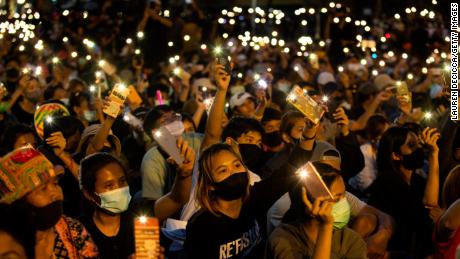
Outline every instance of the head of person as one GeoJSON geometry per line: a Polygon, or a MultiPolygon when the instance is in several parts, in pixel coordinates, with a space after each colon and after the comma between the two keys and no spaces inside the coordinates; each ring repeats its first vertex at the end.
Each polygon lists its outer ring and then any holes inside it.
{"type": "Polygon", "coordinates": [[[93,122],[97,120],[97,114],[95,110],[93,108],[91,104],[91,96],[89,93],[85,92],[78,92],[71,94],[71,95],[69,99],[69,106],[71,114],[76,117],[83,121],[89,122],[93,122]]]}
{"type": "Polygon", "coordinates": [[[10,152],[14,150],[27,145],[31,145],[33,147],[37,147],[37,142],[33,128],[29,126],[22,124],[13,124],[6,129],[2,138],[3,147],[6,152],[10,152]]]}
{"type": "Polygon", "coordinates": [[[84,126],[80,120],[75,117],[71,116],[55,116],[52,122],[48,123],[44,122],[44,134],[43,139],[45,140],[50,137],[52,133],[61,132],[66,140],[66,145],[65,150],[73,153],[77,148],[84,130],[84,126]]]}
{"type": "Polygon", "coordinates": [[[19,63],[17,59],[16,59],[13,58],[6,61],[5,66],[6,81],[8,82],[15,83],[19,81],[21,70],[20,72],[20,67],[19,63]]]}
{"type": "Polygon", "coordinates": [[[67,94],[65,89],[64,88],[61,84],[59,84],[55,86],[49,86],[45,89],[44,94],[44,99],[47,100],[58,100],[62,101],[65,105],[69,105],[67,97],[66,99],[67,94]]]}
{"type": "Polygon", "coordinates": [[[9,205],[20,213],[24,213],[28,218],[27,222],[30,222],[38,230],[47,230],[53,227],[59,220],[62,216],[63,210],[62,206],[63,198],[63,194],[58,182],[60,176],[64,171],[62,167],[53,167],[52,163],[42,154],[33,148],[29,147],[25,147],[14,150],[0,160],[0,185],[5,187],[0,190],[0,203],[9,205]]]}
{"type": "Polygon", "coordinates": [[[196,132],[197,128],[193,120],[192,116],[186,113],[182,113],[182,122],[184,126],[184,131],[185,133],[189,133],[196,132]]]}
{"type": "Polygon", "coordinates": [[[229,103],[232,114],[240,116],[249,117],[250,117],[254,116],[256,109],[256,103],[255,99],[250,93],[244,92],[243,93],[239,93],[232,96],[230,99],[229,103]]]}
{"type": "Polygon", "coordinates": [[[401,127],[391,127],[384,132],[380,140],[377,152],[377,165],[379,173],[383,173],[400,172],[402,168],[409,170],[414,170],[422,167],[424,163],[424,151],[419,142],[417,134],[407,127],[401,127]]]}
{"type": "Polygon", "coordinates": [[[9,206],[3,205],[0,208],[0,258],[19,259],[30,259],[35,258],[35,229],[26,222],[27,218],[23,215],[19,213],[15,213],[9,206]]]}
{"type": "Polygon", "coordinates": [[[25,84],[23,92],[23,97],[28,101],[34,104],[37,104],[43,97],[44,89],[43,87],[40,83],[38,79],[29,75],[24,75],[21,77],[25,77],[25,84]]]}
{"type": "Polygon", "coordinates": [[[307,125],[305,120],[305,116],[301,113],[297,111],[289,111],[283,115],[280,126],[280,130],[281,136],[283,140],[286,144],[293,145],[297,143],[300,139],[302,137],[302,133],[304,129],[307,125]]]}
{"type": "Polygon", "coordinates": [[[261,122],[265,132],[265,135],[263,139],[263,143],[266,145],[271,148],[276,147],[282,144],[282,140],[280,130],[281,121],[282,113],[278,110],[271,108],[266,108],[261,122]]]}
{"type": "Polygon", "coordinates": [[[258,167],[262,161],[261,159],[263,154],[262,145],[262,141],[264,134],[264,130],[260,123],[256,120],[251,118],[243,117],[233,117],[228,123],[223,130],[222,135],[222,141],[230,145],[237,144],[244,163],[250,170],[254,169],[258,167]]]}
{"type": "MultiPolygon", "coordinates": [[[[335,230],[344,228],[349,222],[351,213],[350,206],[345,196],[346,190],[345,183],[341,175],[339,170],[328,164],[320,162],[313,162],[313,166],[315,167],[332,196],[334,204],[332,208],[332,214],[334,218],[334,221],[333,225],[335,230]]],[[[307,190],[307,199],[313,204],[315,198],[308,192],[308,188],[302,180],[303,178],[299,175],[299,184],[290,192],[291,202],[291,206],[290,210],[285,217],[291,218],[288,220],[295,220],[308,221],[312,220],[312,216],[305,213],[306,209],[302,199],[302,186],[307,190]]]]}
{"type": "Polygon", "coordinates": [[[367,137],[371,143],[377,143],[380,139],[383,133],[387,130],[390,125],[386,117],[380,114],[375,114],[370,117],[366,125],[366,131],[367,137]]]}
{"type": "Polygon", "coordinates": [[[81,79],[77,78],[74,78],[70,80],[68,85],[68,89],[70,93],[70,94],[74,94],[78,92],[85,92],[87,88],[87,86],[86,82],[81,79]]]}
{"type": "Polygon", "coordinates": [[[131,198],[129,190],[127,173],[122,163],[113,155],[106,153],[96,153],[83,159],[80,166],[80,186],[84,195],[84,197],[104,212],[110,215],[122,213],[128,209],[131,198]]]}
{"type": "Polygon", "coordinates": [[[184,131],[184,124],[182,121],[182,117],[180,114],[176,114],[172,108],[168,105],[159,105],[150,110],[145,117],[143,124],[143,128],[148,137],[153,140],[152,132],[158,129],[164,125],[172,135],[176,136],[180,136],[184,131]]]}
{"type": "Polygon", "coordinates": [[[204,150],[199,159],[199,169],[200,173],[198,177],[196,192],[196,198],[201,207],[215,214],[218,212],[217,203],[218,199],[226,201],[241,199],[245,200],[249,194],[249,177],[248,170],[244,165],[240,156],[232,146],[222,143],[218,143],[210,146],[204,150]]]}

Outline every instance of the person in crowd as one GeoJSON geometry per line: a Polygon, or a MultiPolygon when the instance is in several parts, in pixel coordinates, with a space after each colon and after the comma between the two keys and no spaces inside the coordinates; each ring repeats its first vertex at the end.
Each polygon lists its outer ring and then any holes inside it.
{"type": "Polygon", "coordinates": [[[36,136],[34,130],[30,126],[22,124],[12,124],[6,129],[2,137],[2,154],[6,154],[16,149],[29,145],[33,147],[37,147],[37,141],[36,136]]]}
{"type": "Polygon", "coordinates": [[[26,259],[35,258],[35,231],[36,231],[32,225],[27,223],[26,216],[21,214],[17,214],[10,211],[9,207],[2,204],[0,207],[0,258],[9,258],[26,259]]]}
{"type": "Polygon", "coordinates": [[[35,110],[38,103],[42,100],[44,87],[40,83],[38,79],[27,74],[24,74],[20,79],[16,90],[20,93],[18,97],[14,95],[17,99],[19,96],[23,96],[20,100],[16,99],[17,100],[12,99],[10,104],[11,106],[11,112],[16,118],[20,122],[29,125],[33,125],[34,117],[35,110]]]}
{"type": "Polygon", "coordinates": [[[390,125],[387,119],[383,115],[377,114],[370,117],[366,127],[367,142],[361,145],[360,148],[365,160],[365,165],[363,169],[355,176],[351,178],[348,182],[353,189],[361,193],[365,193],[367,188],[370,186],[377,177],[377,164],[376,159],[378,143],[381,137],[385,131],[390,125]]]}
{"type": "Polygon", "coordinates": [[[85,92],[76,92],[70,95],[69,102],[69,107],[71,114],[81,120],[83,124],[87,127],[91,124],[101,121],[98,114],[97,110],[93,109],[91,101],[91,97],[89,93],[85,92]]]}
{"type": "Polygon", "coordinates": [[[145,154],[142,160],[141,166],[142,182],[142,197],[149,199],[156,200],[158,199],[170,191],[176,175],[175,168],[170,166],[167,162],[169,155],[153,141],[153,132],[157,129],[163,126],[167,128],[173,136],[177,137],[182,136],[183,138],[195,152],[198,152],[201,144],[202,138],[201,134],[195,133],[184,133],[185,128],[180,116],[175,113],[172,108],[166,105],[160,105],[149,111],[145,118],[143,126],[145,134],[151,139],[153,147],[150,148],[145,154]]]}
{"type": "Polygon", "coordinates": [[[433,240],[434,240],[436,249],[435,258],[440,258],[451,259],[455,258],[456,249],[460,246],[460,224],[458,215],[460,214],[460,193],[459,189],[460,181],[460,166],[457,166],[450,171],[444,183],[442,193],[442,205],[445,210],[439,218],[436,224],[433,234],[433,240]]]}
{"type": "Polygon", "coordinates": [[[194,151],[184,142],[180,138],[178,145],[185,162],[179,166],[178,174],[174,183],[173,190],[155,203],[145,204],[142,206],[133,204],[129,190],[127,172],[120,160],[113,156],[107,153],[96,153],[87,157],[81,162],[80,183],[84,195],[87,201],[92,204],[92,212],[87,214],[83,215],[82,222],[86,227],[93,238],[99,249],[101,258],[127,258],[135,253],[134,246],[134,220],[141,215],[154,215],[161,221],[166,218],[177,212],[183,203],[188,200],[189,192],[183,192],[190,185],[191,173],[195,159],[194,151]]]}
{"type": "Polygon", "coordinates": [[[62,168],[54,168],[51,162],[38,151],[30,147],[26,147],[17,149],[3,157],[0,161],[0,184],[5,187],[0,194],[0,203],[10,205],[9,209],[14,213],[27,215],[26,223],[30,223],[36,231],[35,234],[35,258],[98,258],[98,251],[89,234],[80,222],[64,215],[62,206],[63,196],[62,190],[58,184],[58,178],[63,172],[62,168]]]}
{"type": "Polygon", "coordinates": [[[345,183],[337,170],[329,166],[328,170],[324,170],[320,172],[322,179],[331,193],[333,200],[328,197],[318,197],[315,199],[308,195],[308,187],[300,184],[292,192],[295,197],[291,209],[295,211],[295,220],[288,223],[282,224],[276,228],[270,236],[267,246],[265,258],[335,258],[368,258],[367,253],[366,244],[360,235],[346,226],[350,218],[350,206],[345,196],[345,183]]]}
{"type": "Polygon", "coordinates": [[[377,178],[370,188],[369,204],[390,215],[395,219],[396,228],[388,246],[389,250],[403,252],[418,257],[425,253],[429,253],[430,243],[432,221],[429,216],[429,210],[438,207],[439,183],[438,147],[436,143],[440,136],[435,129],[425,128],[419,136],[407,127],[400,127],[396,126],[388,129],[381,137],[377,153],[377,163],[378,173],[377,178]],[[425,152],[428,156],[429,166],[426,179],[415,171],[422,168],[426,157],[425,152]]]}

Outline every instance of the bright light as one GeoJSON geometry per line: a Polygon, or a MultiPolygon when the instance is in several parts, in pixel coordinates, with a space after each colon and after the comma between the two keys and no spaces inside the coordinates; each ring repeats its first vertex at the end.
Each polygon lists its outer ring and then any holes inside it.
{"type": "Polygon", "coordinates": [[[400,16],[397,12],[394,16],[395,19],[399,20],[400,18],[400,16]]]}
{"type": "Polygon", "coordinates": [[[117,84],[117,88],[121,91],[125,91],[127,88],[126,84],[122,83],[118,83],[120,84],[117,84]]]}
{"type": "Polygon", "coordinates": [[[407,78],[408,80],[412,80],[414,77],[415,76],[411,73],[408,73],[407,78]]]}
{"type": "Polygon", "coordinates": [[[48,123],[49,124],[53,122],[53,117],[51,116],[47,116],[45,120],[47,124],[48,123]]]}
{"type": "Polygon", "coordinates": [[[266,89],[268,87],[268,83],[264,80],[262,80],[262,79],[258,81],[258,86],[264,89],[266,89]]]}
{"type": "Polygon", "coordinates": [[[131,44],[132,43],[132,39],[131,38],[127,38],[126,40],[126,44],[131,44]]]}
{"type": "Polygon", "coordinates": [[[217,55],[220,55],[222,52],[222,48],[220,46],[216,46],[214,49],[214,53],[217,55]]]}
{"type": "Polygon", "coordinates": [[[104,60],[100,60],[98,63],[99,66],[101,67],[105,65],[106,65],[106,61],[104,60]]]}
{"type": "Polygon", "coordinates": [[[173,73],[176,75],[180,75],[180,71],[181,71],[179,67],[177,67],[173,69],[173,73]]]}
{"type": "Polygon", "coordinates": [[[93,93],[96,92],[96,86],[94,85],[90,85],[89,87],[89,91],[93,93]]]}
{"type": "Polygon", "coordinates": [[[376,70],[372,70],[372,74],[373,76],[377,76],[378,75],[378,71],[376,70]]]}
{"type": "Polygon", "coordinates": [[[136,55],[142,54],[141,53],[140,49],[136,49],[135,52],[136,55]]]}
{"type": "Polygon", "coordinates": [[[403,59],[407,59],[408,58],[408,54],[407,53],[403,53],[402,56],[403,59]]]}
{"type": "Polygon", "coordinates": [[[128,115],[124,115],[123,118],[124,121],[129,122],[130,119],[128,115]]]}
{"type": "Polygon", "coordinates": [[[367,63],[366,59],[361,59],[360,62],[361,65],[366,65],[367,63]]]}
{"type": "Polygon", "coordinates": [[[429,73],[428,72],[428,69],[425,67],[422,68],[422,73],[425,74],[429,73]]]}
{"type": "Polygon", "coordinates": [[[147,217],[145,216],[140,216],[139,219],[140,223],[144,224],[147,223],[147,217]]]}
{"type": "Polygon", "coordinates": [[[344,70],[343,66],[338,66],[338,70],[339,72],[343,72],[344,70]]]}
{"type": "Polygon", "coordinates": [[[137,33],[137,38],[141,39],[144,38],[144,32],[140,31],[138,32],[137,33]]]}
{"type": "Polygon", "coordinates": [[[169,41],[168,44],[169,47],[173,47],[174,43],[171,41],[169,41]]]}
{"type": "Polygon", "coordinates": [[[298,174],[300,178],[304,178],[308,176],[308,172],[304,169],[304,170],[299,171],[298,174]]]}
{"type": "Polygon", "coordinates": [[[59,62],[59,58],[57,57],[53,57],[52,59],[52,63],[55,64],[59,62]]]}
{"type": "Polygon", "coordinates": [[[74,51],[71,53],[71,57],[74,58],[76,58],[78,55],[78,53],[74,51]]]}
{"type": "Polygon", "coordinates": [[[91,59],[91,55],[86,55],[86,57],[85,57],[87,61],[90,61],[91,59]]]}
{"type": "Polygon", "coordinates": [[[153,134],[155,134],[155,137],[159,138],[160,136],[161,138],[162,134],[160,131],[157,131],[153,134]]]}
{"type": "Polygon", "coordinates": [[[64,10],[62,13],[63,16],[68,16],[69,14],[69,10],[64,10]]]}
{"type": "Polygon", "coordinates": [[[324,102],[328,102],[329,101],[329,97],[327,95],[323,95],[325,96],[322,96],[322,101],[324,102]]]}
{"type": "Polygon", "coordinates": [[[20,45],[19,47],[19,51],[21,51],[21,52],[25,50],[25,46],[24,45],[20,45]]]}
{"type": "Polygon", "coordinates": [[[68,42],[68,37],[63,37],[62,41],[64,42],[68,42]]]}
{"type": "Polygon", "coordinates": [[[190,36],[188,35],[184,35],[183,39],[185,40],[183,41],[187,41],[186,42],[190,40],[190,36]]]}
{"type": "Polygon", "coordinates": [[[433,114],[429,111],[427,111],[426,113],[425,111],[424,118],[428,120],[432,118],[433,114]]]}
{"type": "Polygon", "coordinates": [[[444,64],[443,70],[446,72],[450,72],[451,71],[451,67],[450,66],[446,64],[445,66],[444,64]]]}

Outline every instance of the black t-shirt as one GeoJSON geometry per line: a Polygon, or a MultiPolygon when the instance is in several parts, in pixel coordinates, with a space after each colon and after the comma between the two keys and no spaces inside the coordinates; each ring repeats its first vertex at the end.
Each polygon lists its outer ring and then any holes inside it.
{"type": "Polygon", "coordinates": [[[189,258],[262,258],[266,239],[264,223],[266,219],[266,213],[273,203],[277,200],[293,186],[297,182],[293,176],[294,168],[289,163],[277,171],[270,177],[254,184],[250,191],[250,197],[242,206],[240,214],[238,218],[234,219],[222,214],[216,216],[210,212],[205,210],[201,210],[194,215],[187,224],[185,247],[188,257],[189,258]]]}
{"type": "Polygon", "coordinates": [[[120,227],[117,235],[112,237],[108,237],[99,230],[95,224],[92,216],[83,217],[80,221],[83,224],[90,234],[98,248],[100,258],[115,259],[119,258],[121,259],[125,259],[129,256],[135,252],[134,243],[134,232],[133,225],[134,219],[133,214],[129,210],[121,214],[120,227]]]}
{"type": "Polygon", "coordinates": [[[20,102],[16,102],[11,109],[11,112],[20,123],[23,123],[27,125],[33,125],[34,121],[34,113],[30,113],[26,111],[24,111],[20,105],[20,102]]]}

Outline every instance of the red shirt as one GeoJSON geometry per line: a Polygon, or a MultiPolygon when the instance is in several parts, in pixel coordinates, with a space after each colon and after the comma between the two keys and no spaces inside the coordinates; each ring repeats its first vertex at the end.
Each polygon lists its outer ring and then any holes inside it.
{"type": "Polygon", "coordinates": [[[457,247],[460,245],[460,227],[459,229],[458,227],[453,236],[452,236],[445,242],[441,242],[437,240],[437,234],[436,234],[439,229],[439,220],[437,221],[435,229],[433,233],[433,240],[435,244],[436,249],[435,256],[436,259],[455,259],[457,247]]]}

